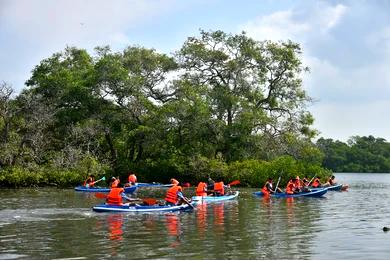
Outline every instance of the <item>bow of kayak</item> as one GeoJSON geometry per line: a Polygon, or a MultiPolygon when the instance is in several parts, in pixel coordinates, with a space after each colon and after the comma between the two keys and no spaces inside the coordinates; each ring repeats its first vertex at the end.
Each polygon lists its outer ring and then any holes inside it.
{"type": "MultiPolygon", "coordinates": [[[[75,186],[75,191],[84,192],[96,193],[97,192],[107,193],[110,192],[110,188],[105,188],[91,187],[81,186],[77,186],[76,188],[75,186]]],[[[126,194],[131,194],[135,192],[137,188],[137,186],[133,186],[129,187],[125,187],[124,189],[126,194]]]]}
{"type": "Polygon", "coordinates": [[[218,196],[194,196],[192,197],[192,201],[197,202],[216,202],[230,200],[237,198],[239,194],[239,191],[235,191],[234,193],[230,195],[218,196]]]}
{"type": "Polygon", "coordinates": [[[136,186],[139,187],[172,187],[173,185],[174,184],[169,184],[153,183],[136,183],[136,186]]]}
{"type": "MultiPolygon", "coordinates": [[[[294,194],[280,193],[271,194],[270,196],[276,198],[287,198],[306,197],[321,197],[329,190],[326,188],[321,188],[323,189],[318,189],[313,191],[307,192],[302,192],[294,194]]],[[[265,195],[260,191],[258,192],[254,192],[253,195],[255,196],[262,197],[265,195]]]]}

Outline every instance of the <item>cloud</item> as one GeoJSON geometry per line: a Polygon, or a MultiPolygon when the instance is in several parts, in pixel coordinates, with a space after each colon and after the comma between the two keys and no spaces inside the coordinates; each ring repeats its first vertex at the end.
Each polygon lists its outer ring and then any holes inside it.
{"type": "Polygon", "coordinates": [[[276,12],[270,15],[265,16],[256,18],[254,21],[250,21],[246,24],[242,26],[243,30],[253,37],[259,40],[272,40],[276,41],[281,40],[288,40],[286,39],[295,40],[301,36],[310,31],[310,25],[307,23],[300,23],[294,20],[294,13],[290,10],[284,11],[276,12]]]}
{"type": "Polygon", "coordinates": [[[2,20],[7,22],[7,26],[10,31],[15,32],[15,36],[24,39],[27,44],[35,44],[40,43],[45,45],[82,44],[110,43],[113,41],[123,42],[123,37],[125,31],[142,23],[167,10],[173,1],[155,1],[151,4],[145,1],[120,1],[86,0],[82,1],[76,0],[61,1],[41,0],[37,1],[21,0],[9,1],[3,6],[2,16],[2,20]],[[123,36],[118,38],[118,34],[123,36]]]}
{"type": "Polygon", "coordinates": [[[347,11],[347,7],[341,4],[334,6],[330,6],[322,2],[318,2],[321,4],[312,8],[308,8],[298,11],[294,9],[290,9],[285,11],[280,11],[264,16],[258,17],[252,21],[248,21],[246,24],[239,26],[246,32],[253,37],[259,40],[264,40],[264,39],[277,41],[280,40],[288,40],[288,39],[304,43],[314,35],[318,38],[318,34],[325,34],[338,24],[347,11]]]}
{"type": "Polygon", "coordinates": [[[174,4],[175,0],[142,1],[138,0],[131,1],[119,0],[114,1],[96,0],[71,0],[63,1],[41,0],[34,1],[26,0],[2,0],[0,11],[0,57],[2,61],[0,68],[0,80],[12,80],[15,89],[19,90],[23,88],[23,83],[29,76],[29,71],[44,58],[48,57],[54,53],[63,50],[67,45],[85,49],[92,51],[95,46],[109,45],[115,50],[121,50],[128,45],[135,44],[134,39],[129,39],[128,32],[135,28],[139,28],[148,23],[152,22],[157,17],[175,10],[174,4]]]}
{"type": "Polygon", "coordinates": [[[256,18],[240,26],[240,30],[246,30],[248,35],[258,40],[292,40],[301,44],[303,48],[303,63],[311,68],[311,73],[304,75],[304,87],[317,102],[310,106],[310,110],[316,119],[314,126],[326,137],[345,140],[353,135],[374,135],[390,140],[390,134],[386,130],[390,129],[390,123],[382,120],[390,105],[390,76],[387,72],[390,67],[390,27],[385,23],[390,17],[382,7],[366,3],[363,7],[353,1],[342,4],[334,4],[323,1],[309,4],[305,1],[305,6],[291,8],[256,18]],[[373,26],[366,26],[369,19],[373,20],[373,26]]]}

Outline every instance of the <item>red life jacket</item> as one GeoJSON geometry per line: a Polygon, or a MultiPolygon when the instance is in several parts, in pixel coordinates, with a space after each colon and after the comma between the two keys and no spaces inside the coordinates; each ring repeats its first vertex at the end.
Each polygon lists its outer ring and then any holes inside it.
{"type": "Polygon", "coordinates": [[[174,185],[174,186],[170,188],[167,192],[165,199],[165,201],[166,201],[173,204],[177,204],[179,199],[177,193],[182,190],[181,186],[174,185]]]}
{"type": "Polygon", "coordinates": [[[207,188],[207,184],[203,182],[199,182],[199,183],[196,190],[196,196],[207,196],[206,189],[207,188]]]}
{"type": "Polygon", "coordinates": [[[220,195],[224,195],[224,183],[222,182],[216,182],[214,185],[214,191],[215,193],[220,195]]]}
{"type": "Polygon", "coordinates": [[[321,185],[320,182],[319,178],[315,178],[314,181],[313,181],[311,186],[315,188],[319,187],[321,185]]]}
{"type": "Polygon", "coordinates": [[[128,180],[129,183],[133,183],[133,184],[137,182],[137,178],[134,174],[130,174],[132,175],[129,175],[128,180]]]}
{"type": "Polygon", "coordinates": [[[302,187],[300,179],[296,179],[295,183],[295,187],[301,189],[299,188],[303,188],[302,187]]]}
{"type": "Polygon", "coordinates": [[[294,183],[290,180],[287,185],[286,189],[286,193],[289,194],[294,194],[295,187],[296,187],[294,183]]]}
{"type": "Polygon", "coordinates": [[[122,205],[122,198],[121,193],[125,191],[124,190],[123,188],[112,188],[107,196],[106,201],[107,204],[116,205],[122,205]]]}

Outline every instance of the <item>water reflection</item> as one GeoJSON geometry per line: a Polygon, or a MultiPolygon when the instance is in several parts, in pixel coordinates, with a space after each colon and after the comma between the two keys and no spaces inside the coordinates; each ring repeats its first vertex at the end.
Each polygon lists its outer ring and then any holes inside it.
{"type": "Polygon", "coordinates": [[[224,202],[220,202],[212,205],[214,217],[214,221],[213,223],[215,228],[218,233],[223,233],[224,229],[224,202]]]}
{"type": "Polygon", "coordinates": [[[165,214],[165,222],[168,234],[169,236],[170,234],[172,242],[170,243],[170,247],[175,248],[180,245],[180,241],[181,241],[180,237],[181,233],[180,228],[180,221],[178,215],[175,213],[169,213],[165,214]]]}
{"type": "Polygon", "coordinates": [[[287,222],[288,226],[294,226],[294,198],[286,198],[287,222]]]}
{"type": "Polygon", "coordinates": [[[203,204],[199,204],[197,207],[196,212],[196,217],[198,235],[200,239],[204,239],[207,226],[207,204],[205,201],[203,204]]]}
{"type": "Polygon", "coordinates": [[[119,248],[123,239],[123,215],[121,214],[113,214],[107,216],[108,231],[108,235],[111,242],[110,241],[111,249],[111,255],[113,256],[117,256],[118,252],[118,248],[119,248]]]}

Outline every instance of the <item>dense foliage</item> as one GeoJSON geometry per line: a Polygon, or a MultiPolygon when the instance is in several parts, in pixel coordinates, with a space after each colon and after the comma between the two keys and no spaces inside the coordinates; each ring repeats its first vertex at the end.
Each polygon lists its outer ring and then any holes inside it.
{"type": "Polygon", "coordinates": [[[336,172],[354,172],[377,173],[390,173],[390,143],[382,138],[376,138],[372,136],[364,137],[354,136],[345,143],[340,141],[334,141],[331,139],[327,139],[321,138],[317,141],[317,145],[325,155],[323,162],[323,166],[336,172]]]}
{"type": "Polygon", "coordinates": [[[86,50],[70,47],[45,59],[33,69],[31,78],[26,82],[27,87],[16,97],[12,97],[12,88],[4,82],[1,87],[0,98],[0,183],[7,186],[35,184],[53,184],[66,185],[80,182],[90,173],[100,175],[118,175],[124,178],[129,170],[136,171],[140,180],[166,182],[172,177],[187,181],[197,181],[209,177],[226,180],[241,179],[244,184],[259,186],[268,176],[317,175],[324,175],[328,173],[320,167],[323,155],[310,141],[317,133],[309,127],[314,119],[305,108],[310,99],[302,87],[301,72],[308,70],[301,64],[299,44],[288,42],[255,41],[244,33],[233,35],[219,31],[209,32],[200,31],[200,37],[189,37],[180,50],[171,56],[141,47],[131,46],[120,52],[112,52],[109,47],[98,47],[92,57],[86,50]]]}

